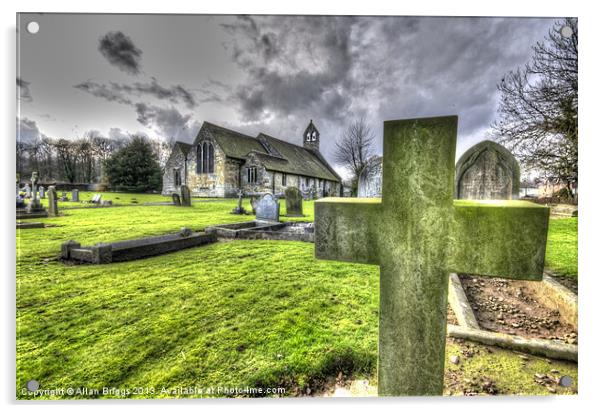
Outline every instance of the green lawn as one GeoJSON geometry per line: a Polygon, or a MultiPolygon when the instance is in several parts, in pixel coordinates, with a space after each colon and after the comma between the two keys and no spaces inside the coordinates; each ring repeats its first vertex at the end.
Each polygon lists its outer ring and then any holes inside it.
{"type": "MultiPolygon", "coordinates": [[[[64,210],[64,216],[42,220],[57,226],[41,229],[19,230],[17,236],[17,398],[30,398],[20,393],[28,380],[35,379],[46,389],[86,386],[90,389],[155,387],[157,393],[129,397],[168,397],[158,391],[163,387],[192,386],[286,387],[288,395],[305,394],[307,388],[316,389],[328,377],[345,374],[375,382],[378,321],[378,267],[316,260],[312,244],[282,241],[243,241],[223,242],[142,260],[104,265],[65,265],[57,260],[61,242],[71,238],[85,245],[176,231],[185,226],[198,230],[212,224],[250,220],[254,217],[228,214],[237,201],[231,200],[195,203],[192,208],[168,206],[146,206],[64,210]]],[[[457,382],[468,383],[487,377],[495,382],[500,393],[548,394],[547,389],[533,382],[533,375],[556,369],[577,379],[576,364],[532,358],[526,364],[513,352],[495,349],[491,355],[484,346],[472,345],[477,351],[458,366],[447,365],[446,386],[451,393],[458,393],[457,382]]],[[[447,355],[459,354],[461,345],[449,341],[447,355]]],[[[313,218],[313,204],[306,202],[303,207],[309,221],[313,218]]],[[[558,392],[574,393],[576,386],[558,392]]],[[[46,398],[73,397],[66,395],[53,395],[46,398]]]]}
{"type": "Polygon", "coordinates": [[[552,270],[555,274],[571,277],[576,280],[578,277],[578,218],[563,218],[561,219],[554,219],[550,220],[546,253],[546,266],[552,270]]]}

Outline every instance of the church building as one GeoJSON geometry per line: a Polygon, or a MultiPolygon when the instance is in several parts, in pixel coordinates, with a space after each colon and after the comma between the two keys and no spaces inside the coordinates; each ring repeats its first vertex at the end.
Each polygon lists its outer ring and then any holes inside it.
{"type": "Polygon", "coordinates": [[[270,192],[278,196],[283,196],[285,188],[293,186],[299,188],[305,197],[339,196],[341,188],[341,179],[319,151],[320,133],[311,120],[303,134],[303,146],[298,145],[261,133],[255,137],[249,136],[205,121],[192,144],[176,142],[165,167],[162,194],[167,195],[179,191],[180,185],[186,185],[190,188],[192,196],[203,197],[236,197],[240,189],[246,195],[270,192]]]}

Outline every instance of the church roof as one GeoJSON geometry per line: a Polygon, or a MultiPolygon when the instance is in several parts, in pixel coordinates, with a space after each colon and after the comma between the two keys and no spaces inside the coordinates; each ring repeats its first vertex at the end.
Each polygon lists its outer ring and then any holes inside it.
{"type": "Polygon", "coordinates": [[[264,164],[267,169],[286,173],[302,175],[335,181],[339,181],[341,179],[333,173],[325,160],[319,158],[315,152],[305,148],[264,134],[260,134],[281,154],[285,161],[273,156],[269,156],[265,157],[264,164]]]}
{"type": "Polygon", "coordinates": [[[318,153],[300,146],[261,133],[255,138],[208,122],[204,122],[202,128],[208,131],[228,157],[242,159],[252,152],[259,158],[268,170],[300,175],[335,181],[341,181],[334,170],[329,166],[327,161],[318,153]]]}

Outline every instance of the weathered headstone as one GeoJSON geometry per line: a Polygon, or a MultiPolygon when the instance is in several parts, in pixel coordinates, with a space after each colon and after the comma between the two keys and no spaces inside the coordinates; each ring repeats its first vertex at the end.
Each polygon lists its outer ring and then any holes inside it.
{"type": "Polygon", "coordinates": [[[17,174],[16,181],[16,208],[18,209],[25,208],[26,206],[24,200],[25,199],[21,196],[19,182],[19,174],[17,174]]]}
{"type": "Polygon", "coordinates": [[[45,190],[44,186],[40,186],[39,189],[39,195],[40,199],[44,199],[45,197],[45,190]]]}
{"type": "Polygon", "coordinates": [[[279,215],[280,205],[278,199],[273,195],[269,193],[265,193],[257,202],[256,209],[256,220],[261,221],[279,221],[279,215]]]}
{"type": "Polygon", "coordinates": [[[72,192],[72,201],[75,202],[79,202],[79,190],[77,189],[73,189],[72,192]]]}
{"type": "Polygon", "coordinates": [[[180,188],[181,196],[181,205],[190,207],[191,205],[191,195],[190,190],[186,185],[182,185],[180,188]]]}
{"type": "Polygon", "coordinates": [[[296,187],[287,187],[285,191],[286,210],[287,216],[303,216],[303,196],[300,190],[296,187]]]}
{"type": "Polygon", "coordinates": [[[238,192],[238,201],[237,206],[233,209],[231,213],[234,214],[245,214],[246,212],[243,206],[242,207],[243,197],[243,192],[244,191],[240,190],[238,192]]]}
{"type": "Polygon", "coordinates": [[[258,197],[253,195],[251,195],[249,200],[253,214],[256,214],[256,210],[258,201],[258,197]]]}
{"type": "Polygon", "coordinates": [[[412,395],[442,395],[445,358],[447,291],[450,271],[527,280],[542,280],[549,213],[549,208],[523,201],[453,201],[454,169],[457,116],[447,117],[392,121],[384,122],[383,198],[325,198],[315,202],[315,253],[318,258],[380,265],[380,287],[378,389],[380,395],[389,396],[412,395]]]}
{"type": "Polygon", "coordinates": [[[94,194],[90,202],[96,204],[100,204],[102,200],[102,195],[100,194],[94,194]]]}
{"type": "Polygon", "coordinates": [[[460,199],[518,199],[520,183],[520,168],[518,162],[511,152],[496,142],[486,140],[475,145],[466,151],[457,162],[456,169],[455,198],[460,199]]]}
{"type": "Polygon", "coordinates": [[[31,198],[31,189],[29,185],[30,184],[25,184],[24,188],[23,189],[25,193],[25,198],[31,198]]]}
{"type": "Polygon", "coordinates": [[[48,212],[49,216],[58,216],[58,202],[56,190],[54,186],[49,186],[47,193],[48,197],[48,212]]]}
{"type": "Polygon", "coordinates": [[[173,204],[177,206],[181,206],[181,204],[180,195],[176,193],[172,193],[172,200],[173,204]]]}
{"type": "Polygon", "coordinates": [[[67,196],[67,192],[63,191],[61,195],[60,201],[65,202],[69,201],[68,197],[67,196]]]}
{"type": "Polygon", "coordinates": [[[369,197],[381,197],[382,173],[382,157],[376,156],[370,159],[360,173],[358,181],[358,191],[357,196],[362,198],[369,197]]]}
{"type": "Polygon", "coordinates": [[[27,212],[30,213],[45,211],[38,196],[38,190],[37,186],[38,178],[38,173],[34,171],[32,174],[31,181],[32,185],[31,190],[31,200],[27,207],[27,212]]]}

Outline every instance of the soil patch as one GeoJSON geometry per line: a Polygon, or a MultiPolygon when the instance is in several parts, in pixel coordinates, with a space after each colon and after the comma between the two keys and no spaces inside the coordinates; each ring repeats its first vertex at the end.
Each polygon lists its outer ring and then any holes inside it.
{"type": "Polygon", "coordinates": [[[571,344],[577,344],[577,332],[574,327],[563,322],[558,311],[537,300],[529,289],[510,280],[497,278],[474,277],[467,275],[459,275],[461,282],[481,328],[485,330],[504,333],[526,337],[558,340],[571,344]]]}

